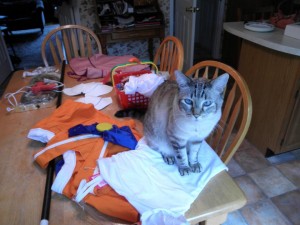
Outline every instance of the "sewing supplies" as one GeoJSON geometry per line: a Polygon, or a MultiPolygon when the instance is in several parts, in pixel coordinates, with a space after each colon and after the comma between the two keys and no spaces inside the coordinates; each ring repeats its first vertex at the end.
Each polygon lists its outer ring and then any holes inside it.
{"type": "Polygon", "coordinates": [[[30,83],[28,85],[21,88],[15,92],[6,94],[5,98],[8,102],[11,105],[5,109],[9,112],[21,112],[43,108],[50,107],[55,105],[55,100],[57,96],[58,89],[64,85],[59,80],[59,76],[53,74],[44,74],[38,75],[31,79],[30,83]],[[21,93],[22,95],[19,101],[16,96],[21,93]]]}

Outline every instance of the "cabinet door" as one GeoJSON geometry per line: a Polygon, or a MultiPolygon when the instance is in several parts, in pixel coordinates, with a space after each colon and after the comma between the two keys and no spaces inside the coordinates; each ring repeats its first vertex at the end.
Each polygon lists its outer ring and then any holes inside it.
{"type": "Polygon", "coordinates": [[[286,149],[290,150],[300,148],[300,95],[300,90],[298,90],[297,93],[297,97],[294,108],[292,113],[284,140],[282,147],[283,152],[286,149]]]}

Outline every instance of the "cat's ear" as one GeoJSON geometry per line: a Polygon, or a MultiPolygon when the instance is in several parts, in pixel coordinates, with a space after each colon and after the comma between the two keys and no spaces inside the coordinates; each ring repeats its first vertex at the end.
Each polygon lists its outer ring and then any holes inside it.
{"type": "Polygon", "coordinates": [[[228,73],[224,73],[226,74],[223,74],[213,80],[212,81],[211,83],[213,88],[220,93],[223,93],[225,89],[229,78],[229,74],[228,73]]]}
{"type": "Polygon", "coordinates": [[[191,78],[182,73],[181,71],[177,70],[175,71],[174,72],[176,78],[177,84],[178,82],[179,87],[183,87],[188,86],[188,85],[191,81],[191,78]]]}

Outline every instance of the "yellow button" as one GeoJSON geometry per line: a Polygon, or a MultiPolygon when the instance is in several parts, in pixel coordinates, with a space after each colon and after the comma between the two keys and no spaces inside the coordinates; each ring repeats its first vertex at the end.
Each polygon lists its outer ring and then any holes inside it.
{"type": "Polygon", "coordinates": [[[96,127],[97,130],[101,132],[104,131],[112,129],[112,124],[108,123],[99,123],[96,127]]]}

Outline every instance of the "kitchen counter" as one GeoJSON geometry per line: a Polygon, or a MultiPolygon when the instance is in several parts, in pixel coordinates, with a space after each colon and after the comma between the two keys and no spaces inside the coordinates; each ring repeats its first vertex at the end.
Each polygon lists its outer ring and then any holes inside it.
{"type": "Polygon", "coordinates": [[[256,32],[248,30],[244,28],[244,23],[242,22],[227,22],[223,24],[223,26],[224,30],[234,35],[244,39],[262,46],[268,48],[285,53],[300,56],[300,39],[297,39],[290,37],[284,35],[284,30],[279,28],[275,28],[275,30],[270,32],[256,32]]]}
{"type": "Polygon", "coordinates": [[[246,138],[260,150],[265,156],[281,153],[300,148],[300,80],[300,40],[283,35],[284,30],[277,28],[273,31],[269,32],[256,32],[244,29],[244,22],[229,22],[223,24],[224,30],[242,39],[238,62],[238,70],[247,82],[253,101],[253,114],[251,124],[248,132],[246,138]]]}

